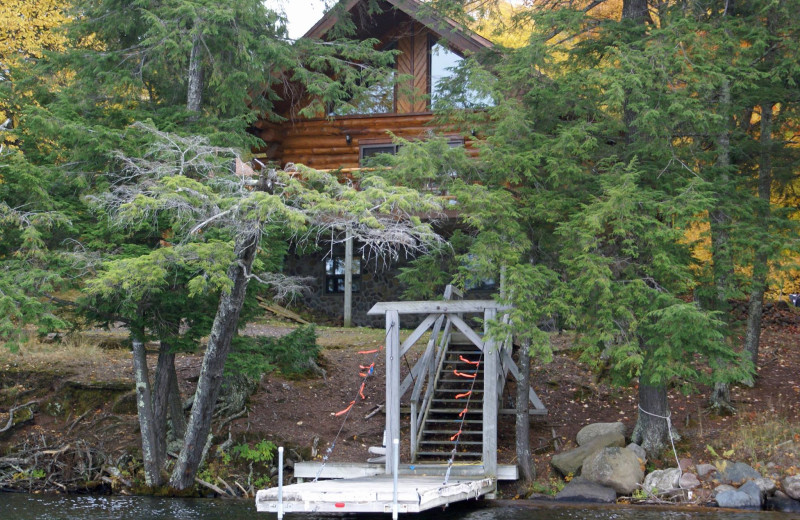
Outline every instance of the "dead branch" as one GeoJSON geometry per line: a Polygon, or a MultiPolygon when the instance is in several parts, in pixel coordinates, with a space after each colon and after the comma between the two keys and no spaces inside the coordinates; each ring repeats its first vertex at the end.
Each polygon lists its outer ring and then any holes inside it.
{"type": "MultiPolygon", "coordinates": [[[[14,413],[18,410],[29,407],[34,404],[38,404],[38,400],[32,400],[27,403],[13,407],[9,409],[9,418],[7,422],[6,426],[0,429],[0,433],[10,430],[14,425],[14,413]]],[[[31,409],[31,415],[33,415],[33,411],[31,409]]]]}

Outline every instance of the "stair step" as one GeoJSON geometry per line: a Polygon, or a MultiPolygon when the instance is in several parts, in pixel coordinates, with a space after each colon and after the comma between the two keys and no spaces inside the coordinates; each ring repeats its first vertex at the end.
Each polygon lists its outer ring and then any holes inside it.
{"type": "MultiPolygon", "coordinates": [[[[436,446],[450,446],[451,450],[453,445],[455,445],[455,441],[448,442],[438,441],[421,441],[420,443],[421,445],[436,446]]],[[[459,446],[471,445],[472,446],[482,446],[483,443],[480,441],[469,441],[459,440],[458,443],[459,446]]]]}
{"type": "MultiPolygon", "coordinates": [[[[415,453],[417,457],[422,456],[432,456],[448,458],[452,455],[452,451],[447,452],[431,451],[423,451],[415,453]]],[[[455,454],[456,457],[482,457],[482,452],[458,452],[458,450],[455,454]]]]}
{"type": "MultiPolygon", "coordinates": [[[[458,419],[430,418],[429,418],[427,422],[434,423],[461,423],[462,421],[460,418],[458,419]]],[[[463,422],[465,424],[482,424],[482,420],[465,419],[463,422]]]]}
{"type": "MultiPolygon", "coordinates": [[[[451,430],[453,429],[446,430],[426,429],[422,431],[423,435],[429,436],[442,435],[446,435],[451,436],[458,430],[451,430]]],[[[482,430],[462,430],[462,435],[482,435],[482,430]]]]}

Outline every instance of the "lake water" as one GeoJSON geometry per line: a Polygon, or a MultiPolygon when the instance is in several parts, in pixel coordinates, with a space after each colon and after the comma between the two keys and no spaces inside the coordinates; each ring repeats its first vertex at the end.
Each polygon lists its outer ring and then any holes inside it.
{"type": "MultiPolygon", "coordinates": [[[[0,520],[250,520],[277,520],[274,514],[256,513],[253,500],[172,499],[174,498],[34,495],[0,493],[0,520]]],[[[696,520],[800,520],[799,514],[764,512],[738,512],[707,510],[684,510],[644,507],[604,506],[600,507],[570,506],[525,502],[498,501],[494,502],[473,502],[416,515],[401,515],[401,519],[416,520],[696,520]]],[[[343,519],[354,520],[390,520],[391,515],[320,515],[288,514],[284,519],[321,520],[343,519]]]]}

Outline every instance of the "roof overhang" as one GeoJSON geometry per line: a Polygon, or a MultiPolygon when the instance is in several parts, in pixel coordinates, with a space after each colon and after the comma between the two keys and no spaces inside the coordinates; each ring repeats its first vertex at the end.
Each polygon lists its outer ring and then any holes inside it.
{"type": "MultiPolygon", "coordinates": [[[[466,27],[447,17],[440,16],[425,8],[423,4],[417,0],[383,0],[388,4],[424,25],[442,39],[452,48],[463,53],[474,53],[493,47],[492,42],[466,27]]],[[[338,21],[337,8],[332,8],[305,34],[303,38],[323,39],[325,35],[338,21]]],[[[351,13],[364,0],[341,0],[339,8],[351,13]]]]}

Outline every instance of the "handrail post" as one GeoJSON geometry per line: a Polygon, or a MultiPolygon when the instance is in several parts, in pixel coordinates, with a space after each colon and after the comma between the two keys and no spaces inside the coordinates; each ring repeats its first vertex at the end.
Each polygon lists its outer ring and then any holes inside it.
{"type": "Polygon", "coordinates": [[[284,453],[284,447],[278,447],[278,504],[277,519],[282,520],[284,516],[283,493],[283,475],[284,453]]]}
{"type": "Polygon", "coordinates": [[[397,520],[399,512],[398,507],[398,483],[399,461],[399,438],[394,438],[392,442],[393,446],[393,503],[392,516],[393,520],[397,520]]]}

